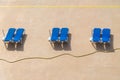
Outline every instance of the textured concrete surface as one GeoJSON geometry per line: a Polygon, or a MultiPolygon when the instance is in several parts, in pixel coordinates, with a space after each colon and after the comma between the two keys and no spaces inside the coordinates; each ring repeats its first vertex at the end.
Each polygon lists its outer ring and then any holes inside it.
{"type": "MultiPolygon", "coordinates": [[[[120,48],[120,43],[119,45],[120,39],[120,8],[16,8],[8,7],[6,8],[0,7],[0,39],[1,37],[0,46],[0,80],[120,80],[120,52],[118,48],[120,48]],[[106,47],[107,49],[108,50],[103,49],[104,47],[103,45],[99,44],[97,44],[97,51],[99,52],[94,52],[96,51],[96,47],[91,44],[89,40],[91,36],[91,31],[94,27],[98,27],[102,28],[107,27],[111,28],[111,45],[106,47]],[[69,44],[65,45],[61,49],[61,46],[57,44],[55,48],[54,49],[50,43],[49,44],[48,38],[50,35],[50,30],[54,27],[68,27],[70,31],[70,39],[69,44]],[[11,28],[9,27],[13,27],[17,28],[21,27],[25,28],[26,32],[25,30],[26,35],[24,37],[24,44],[20,45],[16,48],[15,49],[14,44],[10,44],[8,50],[5,46],[3,40],[2,42],[2,38],[7,32],[8,28],[11,28]],[[4,61],[7,60],[8,62],[4,61]],[[58,57],[56,56],[59,55],[58,57]]],[[[0,0],[0,6],[4,6],[9,5],[9,6],[18,5],[22,6],[25,5],[120,5],[120,1],[118,0],[86,0],[82,1],[78,0],[51,0],[53,1],[47,0],[0,0]]]]}

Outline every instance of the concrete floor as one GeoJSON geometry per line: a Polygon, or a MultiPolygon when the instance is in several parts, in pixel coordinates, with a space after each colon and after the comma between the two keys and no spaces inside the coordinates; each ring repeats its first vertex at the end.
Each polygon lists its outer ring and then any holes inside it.
{"type": "MultiPolygon", "coordinates": [[[[1,40],[0,43],[0,80],[120,80],[120,53],[119,55],[120,49],[119,51],[120,46],[119,41],[120,43],[120,23],[119,25],[120,17],[120,8],[29,8],[31,7],[26,8],[10,7],[4,8],[6,7],[0,7],[0,30],[1,30],[0,34],[0,38],[3,39],[2,38],[7,32],[8,28],[13,27],[17,28],[21,27],[25,28],[25,32],[26,34],[24,38],[24,44],[20,45],[16,48],[15,49],[14,44],[10,44],[8,50],[5,46],[3,41],[1,40]],[[111,30],[111,45],[107,47],[107,50],[103,49],[105,47],[102,45],[97,43],[98,47],[94,47],[90,42],[89,40],[91,36],[91,30],[95,27],[101,27],[99,28],[109,27],[111,30]],[[50,43],[49,44],[48,37],[50,36],[50,32],[49,31],[54,27],[68,27],[70,31],[70,39],[69,44],[65,45],[62,49],[61,46],[57,44],[55,48],[54,49],[50,43]]],[[[48,6],[54,5],[52,6],[59,5],[93,5],[108,5],[106,6],[113,5],[120,5],[120,1],[118,0],[86,0],[82,1],[78,0],[51,0],[53,1],[47,0],[11,0],[0,0],[0,6],[23,6],[27,5],[31,6],[37,5],[41,6],[42,5],[50,5],[48,6]]]]}

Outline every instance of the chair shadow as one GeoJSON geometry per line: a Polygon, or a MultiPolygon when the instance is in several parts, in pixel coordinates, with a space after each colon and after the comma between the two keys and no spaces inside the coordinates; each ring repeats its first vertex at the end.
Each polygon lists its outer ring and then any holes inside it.
{"type": "Polygon", "coordinates": [[[62,46],[60,42],[54,42],[53,45],[53,49],[57,51],[62,50],[62,46]]]}
{"type": "Polygon", "coordinates": [[[14,51],[15,49],[15,43],[11,43],[11,42],[7,44],[5,44],[6,49],[10,51],[14,51]]]}
{"type": "Polygon", "coordinates": [[[103,52],[114,52],[114,48],[113,44],[114,40],[114,37],[111,33],[111,38],[110,43],[104,43],[106,44],[102,43],[92,43],[93,47],[97,50],[103,52]]]}
{"type": "Polygon", "coordinates": [[[11,43],[5,44],[6,49],[10,51],[14,51],[15,50],[20,51],[24,51],[24,46],[27,36],[26,34],[25,34],[22,39],[22,44],[20,43],[13,43],[15,42],[11,43]]]}
{"type": "Polygon", "coordinates": [[[66,51],[71,51],[71,38],[72,36],[69,32],[68,38],[68,42],[64,42],[63,45],[63,49],[66,51]]]}
{"type": "Polygon", "coordinates": [[[111,33],[111,39],[110,43],[106,43],[105,46],[105,50],[108,52],[114,52],[114,42],[113,44],[114,40],[114,37],[111,33]]]}
{"type": "Polygon", "coordinates": [[[17,51],[24,51],[24,47],[27,36],[27,34],[24,34],[22,40],[22,45],[21,43],[17,43],[16,48],[17,51]]]}
{"type": "Polygon", "coordinates": [[[101,51],[105,51],[104,46],[104,44],[102,43],[96,43],[96,50],[101,51]]]}
{"type": "Polygon", "coordinates": [[[62,42],[64,43],[58,42],[50,42],[51,45],[54,50],[58,51],[63,50],[67,51],[71,51],[71,34],[69,32],[68,38],[68,42],[62,42]]]}

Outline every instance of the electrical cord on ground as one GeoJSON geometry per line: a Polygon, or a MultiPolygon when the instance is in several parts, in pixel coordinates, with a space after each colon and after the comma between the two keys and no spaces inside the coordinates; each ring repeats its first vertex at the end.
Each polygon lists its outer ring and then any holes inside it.
{"type": "MultiPolygon", "coordinates": [[[[84,57],[89,56],[93,54],[98,53],[100,51],[95,51],[87,54],[81,55],[76,56],[78,55],[74,55],[69,53],[65,53],[58,55],[50,57],[28,57],[19,59],[12,61],[11,61],[4,59],[0,59],[0,61],[3,61],[9,63],[14,63],[26,60],[30,60],[37,59],[50,60],[63,56],[66,56],[64,55],[69,56],[76,58],[84,57]]],[[[116,50],[120,50],[120,48],[115,48],[117,49],[113,49],[116,50]]]]}

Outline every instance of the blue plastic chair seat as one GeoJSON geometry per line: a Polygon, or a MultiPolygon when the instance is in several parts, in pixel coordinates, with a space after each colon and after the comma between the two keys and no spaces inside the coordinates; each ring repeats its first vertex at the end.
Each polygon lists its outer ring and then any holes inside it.
{"type": "Polygon", "coordinates": [[[4,39],[5,42],[9,42],[13,40],[12,39],[16,30],[15,28],[9,28],[9,29],[5,38],[4,39]]]}
{"type": "Polygon", "coordinates": [[[68,35],[69,29],[67,28],[62,28],[61,30],[60,37],[60,41],[67,41],[68,39],[68,35]]]}
{"type": "Polygon", "coordinates": [[[16,32],[16,34],[13,39],[14,42],[20,42],[22,38],[24,31],[24,29],[22,28],[18,28],[16,32]]]}
{"type": "Polygon", "coordinates": [[[111,32],[109,28],[104,28],[102,31],[102,42],[110,42],[110,32],[111,32]]]}
{"type": "Polygon", "coordinates": [[[57,28],[53,28],[52,30],[51,41],[58,41],[59,39],[59,30],[61,29],[57,28]]]}
{"type": "Polygon", "coordinates": [[[100,42],[101,29],[99,28],[94,28],[93,30],[93,34],[92,41],[95,42],[100,42]]]}

